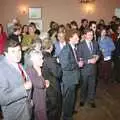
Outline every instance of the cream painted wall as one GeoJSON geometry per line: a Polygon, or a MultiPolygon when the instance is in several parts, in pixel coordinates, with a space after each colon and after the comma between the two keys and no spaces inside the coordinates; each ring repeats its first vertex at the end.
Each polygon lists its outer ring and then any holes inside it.
{"type": "Polygon", "coordinates": [[[3,1],[1,1],[0,6],[0,23],[3,24],[4,22],[4,9],[3,5],[4,5],[3,1]]]}
{"type": "Polygon", "coordinates": [[[44,31],[48,30],[49,23],[52,19],[53,20],[61,24],[64,24],[71,21],[71,20],[75,20],[79,23],[82,18],[86,18],[90,20],[97,20],[101,18],[106,19],[104,20],[109,21],[114,14],[114,9],[118,7],[120,7],[120,0],[96,0],[95,4],[94,2],[95,11],[92,13],[88,13],[84,11],[85,6],[80,4],[79,1],[80,0],[5,0],[1,2],[0,7],[0,12],[1,16],[0,18],[0,22],[5,25],[7,23],[13,18],[17,16],[20,19],[22,24],[26,24],[28,21],[28,15],[21,15],[18,8],[19,8],[20,5],[25,5],[29,7],[41,7],[42,9],[42,13],[43,25],[44,31]]]}

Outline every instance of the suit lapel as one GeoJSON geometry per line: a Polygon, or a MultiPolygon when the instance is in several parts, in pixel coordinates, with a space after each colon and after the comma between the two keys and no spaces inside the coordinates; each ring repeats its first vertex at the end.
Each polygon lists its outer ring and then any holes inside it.
{"type": "Polygon", "coordinates": [[[74,53],[73,54],[73,50],[70,44],[68,44],[70,50],[72,54],[72,58],[76,59],[75,58],[74,53]]]}
{"type": "Polygon", "coordinates": [[[93,50],[92,54],[95,54],[95,45],[93,41],[93,50]]]}
{"type": "Polygon", "coordinates": [[[60,44],[57,40],[56,45],[56,52],[57,54],[60,53],[61,49],[60,44]]]}
{"type": "Polygon", "coordinates": [[[97,49],[96,42],[93,42],[93,55],[97,54],[97,49]]]}

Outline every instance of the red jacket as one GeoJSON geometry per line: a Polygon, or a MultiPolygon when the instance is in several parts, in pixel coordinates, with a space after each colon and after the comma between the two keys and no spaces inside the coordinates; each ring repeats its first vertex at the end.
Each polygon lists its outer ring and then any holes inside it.
{"type": "Polygon", "coordinates": [[[6,42],[7,38],[6,34],[7,33],[3,32],[3,26],[0,24],[1,31],[0,36],[0,54],[3,54],[6,42]]]}

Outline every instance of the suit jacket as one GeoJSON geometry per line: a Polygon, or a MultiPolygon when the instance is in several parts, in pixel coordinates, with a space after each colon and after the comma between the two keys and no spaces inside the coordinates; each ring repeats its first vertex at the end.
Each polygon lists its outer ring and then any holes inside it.
{"type": "Polygon", "coordinates": [[[71,44],[66,44],[63,48],[61,52],[60,53],[59,58],[63,73],[63,75],[62,79],[64,84],[69,85],[67,86],[77,84],[79,80],[80,74],[79,68],[74,55],[72,48],[70,45],[71,44]]]}
{"type": "Polygon", "coordinates": [[[49,80],[50,82],[50,87],[52,87],[56,89],[56,83],[57,79],[61,77],[61,70],[59,65],[56,60],[56,58],[52,57],[52,55],[51,54],[47,52],[43,52],[44,59],[43,66],[42,70],[43,76],[45,80],[49,80]]]}
{"type": "Polygon", "coordinates": [[[14,33],[9,35],[9,39],[16,40],[14,41],[19,42],[21,43],[23,37],[21,36],[23,35],[18,36],[20,35],[15,35],[14,33]],[[21,40],[21,41],[19,41],[19,36],[21,40]]]}
{"type": "Polygon", "coordinates": [[[43,53],[44,59],[42,71],[43,76],[45,80],[49,80],[50,81],[50,85],[46,90],[46,97],[47,111],[48,119],[51,120],[58,120],[59,116],[58,118],[58,115],[60,111],[58,106],[60,105],[59,98],[59,94],[57,84],[57,80],[59,77],[59,65],[57,63],[56,58],[52,57],[52,55],[50,53],[46,52],[43,53]]]}
{"type": "Polygon", "coordinates": [[[115,47],[116,47],[115,51],[113,53],[115,57],[120,57],[120,37],[115,43],[115,47]]]}
{"type": "Polygon", "coordinates": [[[85,40],[83,41],[82,42],[78,44],[77,49],[77,55],[78,61],[81,57],[82,58],[85,64],[84,64],[83,68],[81,68],[82,75],[83,74],[87,75],[86,74],[88,75],[89,73],[89,75],[94,74],[96,74],[96,64],[88,64],[88,59],[90,59],[94,56],[92,55],[99,55],[100,54],[98,46],[98,43],[95,41],[91,42],[93,43],[93,49],[92,53],[91,53],[85,40]]]}
{"type": "Polygon", "coordinates": [[[60,46],[60,42],[56,40],[55,44],[54,42],[55,52],[55,56],[58,57],[61,51],[62,50],[60,46]]]}
{"type": "Polygon", "coordinates": [[[0,60],[0,105],[1,105],[4,118],[4,120],[30,120],[30,116],[26,101],[27,97],[27,93],[23,85],[23,79],[19,72],[20,71],[17,71],[15,67],[10,64],[9,63],[7,59],[5,58],[7,57],[2,57],[0,60]]]}
{"type": "Polygon", "coordinates": [[[8,23],[7,28],[7,34],[9,35],[13,33],[14,29],[14,25],[12,23],[8,23]]]}

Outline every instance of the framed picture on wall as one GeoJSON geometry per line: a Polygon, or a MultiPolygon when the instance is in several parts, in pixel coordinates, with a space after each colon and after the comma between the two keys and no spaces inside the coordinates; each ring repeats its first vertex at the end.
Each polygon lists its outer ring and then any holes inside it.
{"type": "Polygon", "coordinates": [[[33,7],[29,8],[29,19],[41,19],[42,15],[41,14],[41,8],[37,7],[33,7]]]}
{"type": "Polygon", "coordinates": [[[32,22],[36,24],[37,29],[40,29],[38,30],[43,31],[43,23],[41,19],[31,19],[27,22],[31,23],[32,22]]]}
{"type": "Polygon", "coordinates": [[[115,11],[115,16],[119,17],[120,19],[120,8],[116,8],[115,11]]]}

